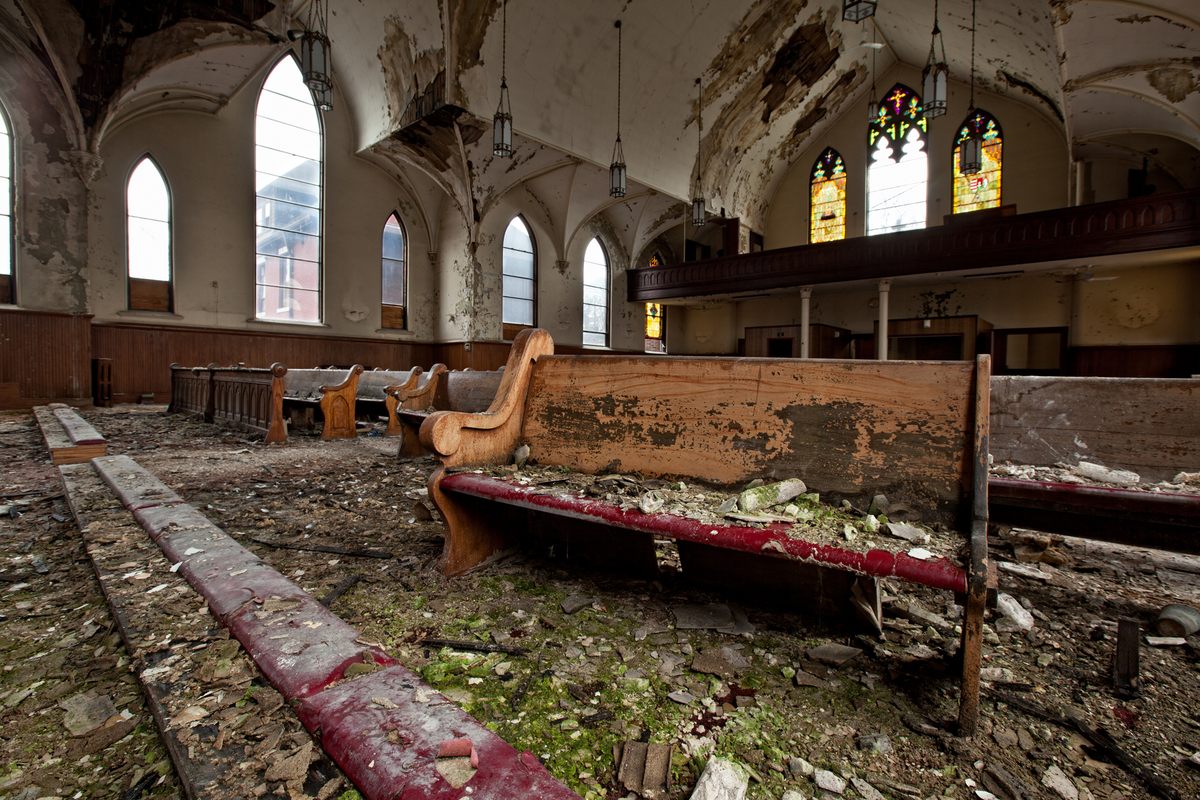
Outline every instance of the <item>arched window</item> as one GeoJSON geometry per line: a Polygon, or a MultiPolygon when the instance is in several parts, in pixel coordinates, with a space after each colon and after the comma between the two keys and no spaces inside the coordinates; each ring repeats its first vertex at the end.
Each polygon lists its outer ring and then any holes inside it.
{"type": "Polygon", "coordinates": [[[1001,206],[1001,186],[1003,137],[999,124],[991,114],[981,109],[975,109],[965,119],[956,136],[952,159],[953,177],[953,213],[962,213],[1001,206]],[[959,166],[962,142],[974,133],[983,138],[982,166],[979,172],[969,175],[962,175],[959,166]]]}
{"type": "Polygon", "coordinates": [[[172,273],[171,198],[167,183],[157,163],[148,155],[141,158],[129,175],[126,191],[127,241],[128,305],[129,309],[167,312],[172,310],[171,283],[172,273]]]}
{"type": "Polygon", "coordinates": [[[868,141],[870,152],[870,162],[867,174],[867,234],[871,235],[924,228],[926,224],[927,166],[926,140],[927,122],[922,109],[922,100],[916,92],[902,84],[896,84],[881,100],[875,117],[869,125],[868,141]]]}
{"type": "Polygon", "coordinates": [[[256,118],[256,319],[320,322],[322,165],[322,141],[321,122],[310,91],[305,84],[294,56],[283,57],[270,72],[259,95],[256,118]]]}
{"type": "Polygon", "coordinates": [[[381,327],[389,329],[406,329],[406,240],[403,226],[397,214],[393,212],[388,218],[383,228],[382,241],[382,263],[381,276],[382,290],[381,327]]]}
{"type": "MultiPolygon", "coordinates": [[[[665,353],[665,310],[661,303],[647,303],[645,307],[645,336],[644,351],[650,353],[665,353]]],[[[651,268],[662,266],[665,262],[659,253],[655,252],[649,259],[647,266],[651,268]]]]}
{"type": "Polygon", "coordinates": [[[12,220],[13,202],[13,150],[9,124],[4,109],[0,105],[0,303],[14,303],[14,228],[12,220]]]}
{"type": "Polygon", "coordinates": [[[520,215],[511,220],[505,232],[502,254],[502,319],[504,326],[514,325],[516,329],[505,329],[504,338],[512,338],[520,327],[529,327],[536,324],[536,253],[534,241],[529,228],[520,215]]]}
{"type": "Polygon", "coordinates": [[[607,255],[603,246],[598,238],[593,238],[585,250],[583,269],[583,319],[582,342],[583,346],[608,346],[608,306],[609,264],[607,255]]]}
{"type": "Polygon", "coordinates": [[[810,243],[817,243],[845,239],[846,187],[846,175],[843,160],[839,153],[832,148],[825,148],[814,164],[810,178],[810,243]]]}

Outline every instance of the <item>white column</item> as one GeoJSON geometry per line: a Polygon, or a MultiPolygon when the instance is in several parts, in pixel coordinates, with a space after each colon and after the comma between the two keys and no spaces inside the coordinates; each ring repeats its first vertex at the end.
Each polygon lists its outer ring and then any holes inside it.
{"type": "Polygon", "coordinates": [[[885,362],[888,357],[888,331],[890,280],[885,279],[879,282],[878,317],[878,335],[876,343],[877,359],[885,362]]]}
{"type": "Polygon", "coordinates": [[[812,292],[812,287],[805,287],[801,289],[800,346],[799,358],[806,359],[810,357],[810,303],[812,292]]]}

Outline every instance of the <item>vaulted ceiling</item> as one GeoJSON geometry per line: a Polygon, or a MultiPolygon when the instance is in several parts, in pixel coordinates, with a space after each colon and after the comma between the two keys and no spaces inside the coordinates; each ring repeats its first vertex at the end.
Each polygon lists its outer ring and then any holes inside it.
{"type": "MultiPolygon", "coordinates": [[[[886,45],[877,55],[876,71],[883,72],[897,60],[920,67],[928,50],[934,0],[880,0],[876,28],[841,21],[840,0],[592,0],[587,3],[508,0],[507,70],[517,137],[517,158],[494,164],[490,154],[490,118],[497,104],[501,48],[501,0],[333,0],[330,18],[337,96],[353,120],[358,149],[379,161],[419,170],[452,198],[469,222],[512,187],[566,167],[608,164],[616,131],[616,18],[624,20],[622,132],[633,192],[662,198],[650,217],[688,195],[697,164],[695,78],[705,81],[703,180],[717,204],[752,221],[760,218],[786,166],[852,104],[864,102],[870,86],[870,53],[861,43],[876,35],[886,45]],[[418,120],[419,98],[443,110],[418,120]]],[[[1195,0],[1010,0],[979,3],[977,72],[980,86],[1026,103],[1061,125],[1078,158],[1139,154],[1164,163],[1194,184],[1200,150],[1200,31],[1195,0]]],[[[0,30],[55,74],[72,102],[88,148],[97,153],[107,132],[139,115],[169,108],[216,111],[286,46],[286,33],[307,16],[309,0],[171,0],[159,3],[82,0],[0,0],[0,30]]],[[[970,0],[940,0],[940,14],[952,75],[965,80],[969,70],[970,0]]]]}

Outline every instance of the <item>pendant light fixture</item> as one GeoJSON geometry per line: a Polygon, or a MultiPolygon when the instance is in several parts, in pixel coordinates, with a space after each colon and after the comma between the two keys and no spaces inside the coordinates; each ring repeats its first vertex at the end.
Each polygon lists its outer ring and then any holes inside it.
{"type": "Polygon", "coordinates": [[[931,42],[926,65],[923,72],[923,112],[926,117],[931,119],[945,114],[947,109],[947,92],[948,68],[946,61],[944,42],[938,19],[938,0],[934,0],[934,20],[931,37],[931,42]],[[940,50],[940,54],[935,54],[935,48],[940,50]]]}
{"type": "Polygon", "coordinates": [[[875,15],[877,4],[877,0],[843,0],[843,20],[853,22],[861,22],[862,20],[875,15]]]}
{"type": "Polygon", "coordinates": [[[510,158],[513,154],[512,136],[513,130],[508,88],[506,82],[506,11],[507,1],[503,0],[502,7],[502,48],[500,98],[498,107],[493,120],[493,154],[498,157],[505,158],[510,158]]]}
{"type": "Polygon", "coordinates": [[[323,111],[332,111],[333,84],[331,74],[331,44],[328,34],[328,9],[327,0],[311,0],[307,21],[303,30],[288,31],[289,40],[300,40],[300,52],[301,70],[304,82],[310,88],[317,106],[323,111]]]}
{"type": "Polygon", "coordinates": [[[871,87],[867,105],[867,124],[875,123],[878,119],[880,106],[877,94],[876,77],[876,58],[878,51],[884,46],[877,41],[875,22],[872,18],[872,41],[863,45],[871,50],[871,87]]]}
{"type": "Polygon", "coordinates": [[[702,128],[703,106],[702,82],[699,76],[695,81],[697,88],[698,100],[697,123],[697,162],[695,186],[691,205],[692,209],[692,223],[694,227],[702,227],[706,221],[705,201],[702,190],[701,178],[702,160],[702,128]]]}
{"type": "Polygon", "coordinates": [[[617,198],[624,197],[626,193],[626,166],[624,158],[620,130],[621,94],[621,69],[622,53],[621,49],[622,37],[621,29],[623,25],[619,19],[614,24],[618,34],[617,90],[617,131],[610,170],[610,196],[617,198]]]}
{"type": "Polygon", "coordinates": [[[975,111],[974,93],[975,83],[975,41],[976,19],[976,0],[972,0],[971,53],[970,94],[969,108],[967,122],[968,135],[960,144],[959,167],[960,173],[964,175],[971,175],[979,173],[982,168],[983,134],[971,122],[971,118],[975,111]]]}

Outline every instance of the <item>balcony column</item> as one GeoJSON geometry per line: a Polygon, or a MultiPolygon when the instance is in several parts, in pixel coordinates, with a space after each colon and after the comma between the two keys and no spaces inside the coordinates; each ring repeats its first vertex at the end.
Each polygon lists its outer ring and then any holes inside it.
{"type": "Polygon", "coordinates": [[[810,356],[810,304],[812,292],[812,287],[805,287],[801,289],[800,342],[800,348],[799,357],[807,360],[810,356]]]}
{"type": "Polygon", "coordinates": [[[886,361],[888,357],[888,330],[889,308],[889,297],[891,282],[888,278],[879,282],[878,287],[879,294],[878,303],[878,332],[876,344],[877,360],[886,361]]]}

